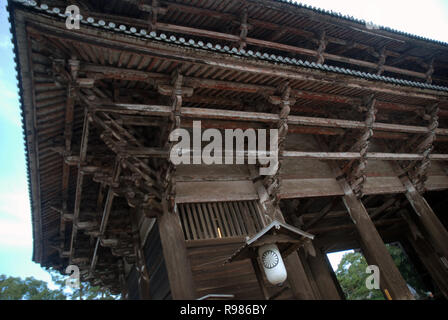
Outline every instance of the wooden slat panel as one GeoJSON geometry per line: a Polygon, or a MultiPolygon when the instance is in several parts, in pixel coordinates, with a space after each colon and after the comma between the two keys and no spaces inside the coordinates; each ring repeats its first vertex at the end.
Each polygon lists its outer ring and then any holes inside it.
{"type": "Polygon", "coordinates": [[[233,237],[238,235],[235,229],[233,221],[232,216],[225,211],[223,207],[222,203],[217,203],[218,208],[222,215],[226,217],[227,224],[229,228],[230,236],[232,236],[233,237]]]}
{"type": "Polygon", "coordinates": [[[216,237],[215,232],[215,230],[213,229],[211,220],[209,215],[207,211],[203,208],[203,204],[196,204],[197,207],[199,212],[201,212],[204,217],[206,225],[206,229],[207,227],[209,237],[207,238],[214,238],[216,237]]]}
{"type": "Polygon", "coordinates": [[[199,217],[201,226],[202,226],[203,238],[205,238],[207,239],[211,237],[211,233],[210,232],[209,227],[205,219],[201,209],[197,204],[193,204],[192,207],[197,213],[199,217]]]}
{"type": "Polygon", "coordinates": [[[184,208],[186,209],[186,213],[188,220],[190,228],[192,232],[193,239],[199,239],[196,229],[196,226],[194,224],[193,219],[190,208],[189,209],[188,205],[184,208]]]}
{"type": "Polygon", "coordinates": [[[214,210],[216,215],[219,217],[219,221],[221,222],[221,228],[222,236],[225,237],[229,237],[231,236],[230,231],[228,225],[229,223],[227,219],[224,215],[219,209],[216,203],[212,203],[212,206],[214,210]]]}
{"type": "Polygon", "coordinates": [[[262,218],[259,206],[253,201],[240,201],[236,202],[227,202],[189,203],[184,203],[178,204],[179,210],[179,216],[184,233],[186,241],[196,240],[227,238],[231,238],[251,235],[261,230],[263,226],[262,218]]]}
{"type": "Polygon", "coordinates": [[[233,216],[237,219],[238,223],[239,226],[242,232],[242,234],[246,235],[249,234],[247,227],[245,225],[240,213],[238,209],[235,209],[234,204],[232,203],[227,203],[225,204],[229,206],[228,207],[233,216]]]}
{"type": "Polygon", "coordinates": [[[180,216],[184,232],[185,239],[188,240],[193,239],[192,234],[190,230],[189,223],[187,223],[187,218],[184,207],[183,206],[179,206],[179,209],[181,216],[180,216]]]}
{"type": "Polygon", "coordinates": [[[200,223],[197,211],[196,211],[194,206],[191,204],[187,204],[193,217],[193,220],[197,228],[198,239],[202,239],[206,238],[206,237],[203,231],[204,228],[202,223],[200,223]]]}

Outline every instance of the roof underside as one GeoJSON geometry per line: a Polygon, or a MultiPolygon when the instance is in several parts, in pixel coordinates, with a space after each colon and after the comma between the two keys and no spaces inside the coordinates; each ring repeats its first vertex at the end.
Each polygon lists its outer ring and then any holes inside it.
{"type": "MultiPolygon", "coordinates": [[[[65,18],[53,7],[64,9],[67,1],[47,1],[48,6],[22,5],[23,1],[10,1],[9,5],[18,70],[33,218],[34,252],[33,260],[45,266],[61,267],[63,263],[53,242],[60,236],[61,214],[53,209],[62,201],[61,186],[64,161],[54,146],[63,146],[66,125],[67,87],[56,84],[53,63],[57,59],[67,60],[75,57],[81,61],[80,77],[96,78],[94,94],[104,99],[114,97],[117,91],[125,103],[166,104],[166,98],[158,96],[157,85],[170,84],[172,72],[182,64],[188,87],[194,88],[194,96],[184,98],[183,107],[191,107],[260,112],[276,112],[266,101],[266,97],[288,79],[291,89],[301,92],[291,110],[291,115],[363,121],[363,117],[354,107],[367,95],[374,93],[382,111],[376,119],[381,122],[414,126],[422,125],[420,118],[416,117],[427,106],[439,101],[441,128],[448,128],[448,48],[446,44],[390,31],[385,29],[367,31],[360,22],[277,1],[248,1],[249,23],[266,22],[265,28],[259,27],[250,29],[249,36],[255,39],[275,39],[283,44],[310,49],[314,46],[307,35],[318,34],[324,29],[327,36],[346,42],[356,42],[371,48],[386,48],[395,54],[387,62],[397,67],[419,73],[426,73],[425,68],[414,61],[427,60],[428,56],[435,56],[433,83],[429,84],[415,76],[399,76],[391,71],[378,76],[368,68],[355,66],[346,63],[329,61],[324,65],[315,63],[313,58],[279,49],[249,45],[243,50],[232,49],[236,44],[231,42],[197,35],[187,36],[180,32],[141,33],[142,24],[138,21],[146,19],[146,13],[138,9],[137,1],[123,0],[79,1],[82,10],[88,10],[92,17],[107,17],[90,19],[85,16],[79,32],[72,32],[64,28],[65,18]],[[302,36],[292,33],[281,34],[274,28],[279,25],[306,31],[302,36]],[[410,59],[400,59],[402,54],[410,55],[410,59]],[[151,74],[156,83],[144,74],[151,74]],[[115,22],[113,29],[108,22],[115,22]]],[[[234,0],[216,1],[159,1],[168,11],[159,20],[159,24],[173,24],[231,34],[238,33],[239,26],[228,23],[228,19],[240,15],[243,2],[234,0]],[[208,10],[196,14],[194,8],[208,10]]],[[[78,103],[74,106],[72,149],[74,154],[79,154],[84,118],[84,107],[78,103]]],[[[91,180],[85,182],[82,204],[85,211],[96,211],[100,186],[91,180]]],[[[342,52],[348,58],[377,62],[366,50],[354,47],[346,51],[334,41],[328,45],[329,52],[342,52]]],[[[68,175],[68,209],[74,206],[78,168],[71,165],[68,175]]],[[[113,155],[99,139],[97,129],[92,128],[90,145],[95,146],[95,151],[113,159],[113,155]]],[[[115,216],[111,226],[129,225],[129,221],[119,220],[120,213],[128,207],[125,201],[117,201],[114,205],[115,216]]],[[[435,144],[440,153],[448,153],[444,144],[435,144]]],[[[111,264],[110,256],[99,263],[103,267],[111,264]]],[[[88,237],[80,240],[80,248],[88,242],[88,237]]],[[[128,122],[138,121],[128,116],[128,122]]],[[[340,131],[334,130],[334,135],[341,135],[340,131]]],[[[156,130],[145,133],[157,135],[156,130]]]]}

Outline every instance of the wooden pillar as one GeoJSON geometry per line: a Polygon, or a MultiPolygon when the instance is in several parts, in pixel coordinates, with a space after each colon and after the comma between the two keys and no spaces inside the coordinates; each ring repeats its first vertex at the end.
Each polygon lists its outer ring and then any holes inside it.
{"type": "Polygon", "coordinates": [[[341,300],[342,298],[338,290],[335,280],[332,276],[332,271],[329,266],[325,255],[320,249],[315,247],[314,249],[315,253],[315,256],[312,255],[308,255],[308,262],[321,295],[321,298],[327,300],[341,300]]]}
{"type": "Polygon", "coordinates": [[[431,244],[425,237],[425,235],[421,232],[421,228],[413,221],[408,212],[403,211],[402,215],[408,224],[410,232],[407,237],[407,242],[411,245],[421,262],[427,270],[431,277],[445,297],[448,298],[448,263],[443,263],[442,259],[431,244]]]}
{"type": "Polygon", "coordinates": [[[415,212],[426,232],[428,239],[436,251],[448,261],[448,232],[435,214],[432,209],[422,195],[419,194],[407,176],[402,176],[401,180],[407,190],[405,195],[415,212]]]}
{"type": "Polygon", "coordinates": [[[298,254],[303,266],[308,279],[310,284],[313,291],[313,295],[314,295],[316,299],[321,300],[323,299],[321,292],[316,280],[315,275],[310,264],[308,259],[309,255],[303,247],[298,250],[298,254]]]}
{"type": "Polygon", "coordinates": [[[162,199],[163,213],[158,219],[158,223],[161,242],[169,279],[172,298],[176,300],[182,299],[185,300],[191,300],[196,298],[196,290],[194,284],[193,276],[189,259],[187,253],[187,249],[179,217],[177,213],[169,209],[167,199],[162,199]]]}
{"type": "MultiPolygon", "coordinates": [[[[288,274],[287,279],[293,292],[295,298],[299,300],[313,300],[318,299],[313,292],[312,286],[303,266],[301,259],[299,257],[297,252],[294,252],[284,259],[285,267],[288,274]]],[[[253,166],[249,166],[250,173],[259,197],[260,204],[264,211],[265,216],[261,218],[265,224],[270,222],[269,220],[276,220],[280,222],[286,222],[278,205],[272,206],[269,200],[269,196],[266,189],[260,179],[257,168],[253,166]]]]}
{"type": "Polygon", "coordinates": [[[443,264],[438,256],[432,247],[425,239],[421,238],[415,238],[409,235],[408,239],[409,243],[417,254],[418,257],[428,272],[430,276],[439,289],[446,299],[448,299],[448,267],[443,264]]]}
{"type": "Polygon", "coordinates": [[[358,231],[362,247],[367,261],[369,265],[378,265],[380,272],[380,286],[389,293],[392,299],[397,300],[412,300],[414,299],[404,280],[395,264],[379,234],[370,218],[366,209],[360,200],[354,195],[344,178],[340,182],[344,190],[343,202],[353,221],[358,231]]]}
{"type": "Polygon", "coordinates": [[[135,254],[137,258],[136,264],[136,268],[138,273],[138,278],[139,294],[140,300],[151,300],[149,279],[150,277],[146,263],[145,255],[142,247],[141,242],[138,222],[138,218],[136,210],[132,209],[130,211],[130,217],[132,226],[133,234],[133,241],[135,254]]]}
{"type": "Polygon", "coordinates": [[[301,300],[317,300],[318,298],[314,294],[310,280],[307,275],[304,267],[301,260],[296,251],[290,255],[284,260],[288,275],[288,281],[296,299],[301,300]]]}
{"type": "MultiPolygon", "coordinates": [[[[380,286],[384,289],[385,293],[395,300],[412,300],[414,299],[406,283],[395,264],[379,234],[366,209],[361,201],[354,193],[347,180],[343,177],[342,172],[335,162],[328,162],[328,164],[335,175],[340,186],[344,193],[343,202],[359,234],[361,245],[364,251],[366,259],[369,265],[375,265],[379,267],[380,273],[380,286]]],[[[328,149],[322,139],[317,139],[318,144],[322,150],[328,149]]]]}
{"type": "Polygon", "coordinates": [[[264,283],[263,275],[259,264],[258,258],[252,258],[251,261],[257,280],[261,292],[265,300],[269,300],[270,296],[269,295],[268,289],[266,287],[264,283]]]}

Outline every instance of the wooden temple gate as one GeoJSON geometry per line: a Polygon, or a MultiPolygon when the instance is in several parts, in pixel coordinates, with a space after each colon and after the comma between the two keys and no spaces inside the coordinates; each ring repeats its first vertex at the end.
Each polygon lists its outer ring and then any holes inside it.
{"type": "Polygon", "coordinates": [[[325,253],[360,247],[369,264],[380,267],[382,292],[391,299],[414,299],[384,244],[399,241],[439,297],[448,297],[448,240],[446,206],[448,183],[448,45],[382,28],[372,30],[359,21],[280,0],[166,1],[112,0],[44,1],[8,0],[18,69],[32,209],[34,245],[33,261],[62,271],[71,263],[81,268],[82,278],[131,299],[195,299],[208,295],[231,295],[236,299],[344,299],[325,253]],[[193,129],[193,120],[201,120],[203,129],[279,129],[279,170],[272,176],[260,176],[258,164],[174,165],[168,159],[174,144],[167,139],[175,128],[193,129]],[[289,280],[280,288],[258,280],[259,265],[248,260],[222,265],[243,243],[273,220],[289,223],[316,236],[284,260],[289,280]],[[82,16],[79,29],[67,28],[66,6],[76,4],[82,16]]]}

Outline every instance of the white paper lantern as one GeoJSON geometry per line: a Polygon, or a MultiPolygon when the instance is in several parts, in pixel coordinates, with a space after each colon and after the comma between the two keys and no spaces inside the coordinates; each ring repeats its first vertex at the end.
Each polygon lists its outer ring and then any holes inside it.
{"type": "Polygon", "coordinates": [[[276,244],[268,244],[270,245],[265,245],[259,248],[258,251],[259,257],[265,273],[267,280],[272,284],[277,285],[281,284],[286,280],[287,276],[287,272],[284,265],[282,257],[276,244]]]}

